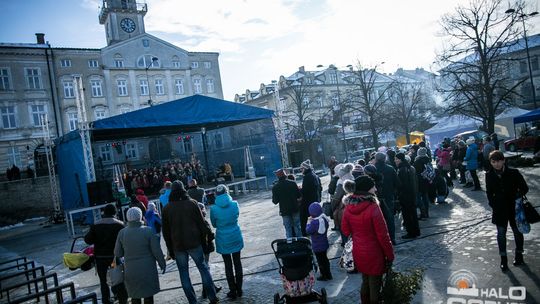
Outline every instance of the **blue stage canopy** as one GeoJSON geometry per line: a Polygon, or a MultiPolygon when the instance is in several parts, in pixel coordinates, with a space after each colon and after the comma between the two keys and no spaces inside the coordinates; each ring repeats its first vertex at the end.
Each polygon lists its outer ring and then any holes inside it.
{"type": "Polygon", "coordinates": [[[529,122],[531,121],[540,120],[540,109],[537,109],[521,115],[513,118],[513,120],[514,124],[521,123],[529,122]]]}

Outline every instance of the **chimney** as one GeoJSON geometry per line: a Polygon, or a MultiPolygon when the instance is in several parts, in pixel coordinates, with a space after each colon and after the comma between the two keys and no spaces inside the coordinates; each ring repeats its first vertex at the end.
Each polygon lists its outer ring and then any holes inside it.
{"type": "Polygon", "coordinates": [[[45,34],[43,33],[35,33],[37,42],[37,44],[45,44],[45,42],[44,38],[45,34]]]}
{"type": "Polygon", "coordinates": [[[306,67],[302,66],[300,67],[299,68],[299,72],[304,73],[305,73],[305,68],[306,67]]]}

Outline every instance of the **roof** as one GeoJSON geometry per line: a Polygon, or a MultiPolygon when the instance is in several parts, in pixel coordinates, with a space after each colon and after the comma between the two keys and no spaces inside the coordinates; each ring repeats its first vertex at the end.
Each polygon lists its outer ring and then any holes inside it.
{"type": "Polygon", "coordinates": [[[166,134],[172,134],[180,132],[191,132],[200,131],[203,126],[208,130],[216,129],[246,122],[273,117],[273,111],[256,107],[201,95],[194,95],[185,98],[172,101],[154,106],[111,117],[93,122],[92,127],[93,140],[102,140],[148,136],[166,134]]]}
{"type": "Polygon", "coordinates": [[[501,113],[495,117],[496,120],[501,119],[508,118],[512,118],[517,116],[522,115],[529,112],[528,110],[525,110],[518,107],[511,107],[507,108],[501,113]]]}
{"type": "Polygon", "coordinates": [[[531,111],[522,115],[516,117],[515,116],[513,120],[514,124],[519,123],[523,123],[533,121],[540,120],[540,109],[536,109],[536,110],[531,111]]]}

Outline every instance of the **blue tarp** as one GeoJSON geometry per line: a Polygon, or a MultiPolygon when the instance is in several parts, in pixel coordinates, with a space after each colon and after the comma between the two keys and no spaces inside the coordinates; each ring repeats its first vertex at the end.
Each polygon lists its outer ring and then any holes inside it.
{"type": "Polygon", "coordinates": [[[529,122],[531,121],[540,120],[540,109],[536,109],[536,110],[531,111],[522,115],[513,118],[513,120],[514,124],[521,123],[529,122]]]}

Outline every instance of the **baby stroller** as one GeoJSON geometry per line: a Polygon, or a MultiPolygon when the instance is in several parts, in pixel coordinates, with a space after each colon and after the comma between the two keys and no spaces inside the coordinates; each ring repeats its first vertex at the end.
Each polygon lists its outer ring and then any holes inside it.
{"type": "Polygon", "coordinates": [[[78,240],[84,237],[77,237],[73,240],[70,251],[71,252],[63,254],[63,264],[71,270],[75,270],[79,268],[83,271],[86,271],[91,269],[93,265],[94,259],[94,245],[86,246],[78,250],[75,250],[75,246],[78,240]]]}
{"type": "Polygon", "coordinates": [[[303,303],[317,301],[324,304],[327,303],[327,296],[326,291],[323,287],[320,294],[314,290],[316,265],[313,259],[313,254],[310,240],[303,237],[298,238],[278,239],[273,241],[271,245],[279,265],[279,271],[285,292],[282,297],[278,292],[274,296],[274,303],[303,303]]]}

